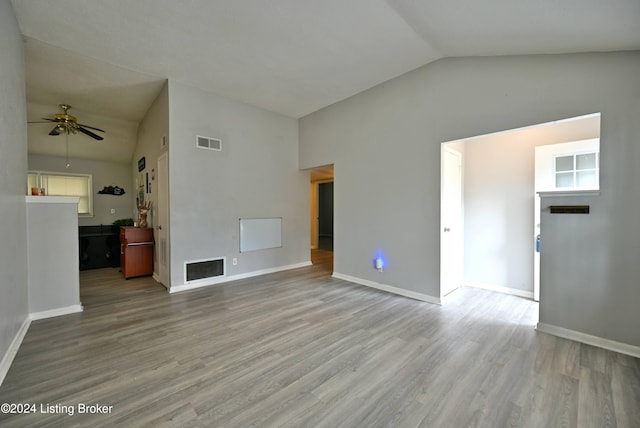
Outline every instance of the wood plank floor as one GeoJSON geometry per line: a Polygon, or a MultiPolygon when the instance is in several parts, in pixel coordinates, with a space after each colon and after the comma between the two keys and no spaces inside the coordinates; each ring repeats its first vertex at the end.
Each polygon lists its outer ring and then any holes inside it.
{"type": "Polygon", "coordinates": [[[171,295],[149,277],[124,281],[117,270],[105,269],[81,272],[83,313],[33,322],[0,390],[0,403],[29,403],[72,406],[75,414],[0,415],[0,427],[97,426],[204,426],[227,427],[268,426],[313,427],[640,427],[640,360],[534,331],[537,309],[533,301],[467,287],[453,292],[444,306],[415,301],[329,277],[330,256],[320,252],[314,266],[171,295]],[[109,414],[77,414],[79,403],[113,406],[109,414]]]}

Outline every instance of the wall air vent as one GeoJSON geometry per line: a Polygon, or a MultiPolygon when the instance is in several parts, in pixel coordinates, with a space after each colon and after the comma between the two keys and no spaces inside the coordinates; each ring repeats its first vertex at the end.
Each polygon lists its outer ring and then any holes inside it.
{"type": "Polygon", "coordinates": [[[188,283],[194,281],[204,280],[225,275],[225,258],[220,258],[214,259],[185,262],[185,282],[188,283]]]}
{"type": "Polygon", "coordinates": [[[550,206],[550,213],[555,214],[589,214],[590,210],[590,205],[572,205],[570,206],[550,206]]]}
{"type": "Polygon", "coordinates": [[[199,148],[217,151],[222,151],[222,143],[220,139],[208,138],[210,137],[197,136],[196,141],[197,147],[199,148]]]}

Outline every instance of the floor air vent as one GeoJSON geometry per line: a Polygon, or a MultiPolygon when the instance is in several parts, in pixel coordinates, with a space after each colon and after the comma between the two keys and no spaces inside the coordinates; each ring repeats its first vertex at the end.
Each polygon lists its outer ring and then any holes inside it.
{"type": "Polygon", "coordinates": [[[222,151],[221,141],[220,139],[208,138],[210,137],[197,136],[196,143],[197,141],[197,147],[199,148],[218,151],[222,151]]]}
{"type": "Polygon", "coordinates": [[[202,280],[222,276],[224,275],[224,257],[219,259],[205,260],[185,263],[185,270],[186,282],[202,280]]]}

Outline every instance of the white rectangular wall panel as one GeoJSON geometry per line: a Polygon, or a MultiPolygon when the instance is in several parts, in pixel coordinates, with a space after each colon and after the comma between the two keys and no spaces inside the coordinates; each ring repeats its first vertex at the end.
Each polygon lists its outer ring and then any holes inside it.
{"type": "Polygon", "coordinates": [[[240,218],[240,252],[245,252],[265,249],[282,247],[282,218],[240,218]]]}

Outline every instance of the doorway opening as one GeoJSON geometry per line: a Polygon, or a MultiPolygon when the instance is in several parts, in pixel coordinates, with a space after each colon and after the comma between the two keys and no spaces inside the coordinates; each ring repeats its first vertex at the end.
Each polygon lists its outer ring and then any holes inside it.
{"type": "Polygon", "coordinates": [[[538,192],[583,190],[597,183],[600,129],[600,113],[596,113],[547,123],[443,143],[441,214],[441,297],[461,286],[473,286],[536,300],[540,297],[539,253],[535,250],[544,248],[544,232],[540,230],[538,192]],[[462,179],[461,226],[463,239],[451,239],[451,214],[445,210],[446,201],[452,199],[445,175],[444,152],[454,150],[463,154],[461,171],[462,179]],[[536,161],[536,151],[543,153],[544,162],[536,161]],[[580,183],[581,188],[568,188],[570,180],[575,184],[580,183]],[[576,146],[588,140],[592,146],[576,146]],[[539,183],[553,183],[552,189],[539,183]],[[451,272],[456,266],[462,266],[459,272],[451,272]],[[452,249],[453,243],[461,246],[452,249]]]}
{"type": "Polygon", "coordinates": [[[333,272],[334,226],[333,190],[334,192],[334,168],[332,164],[320,167],[310,169],[310,228],[311,260],[314,265],[322,266],[333,272]]]}
{"type": "Polygon", "coordinates": [[[326,250],[333,251],[333,182],[320,182],[318,185],[318,239],[317,248],[326,250]]]}

